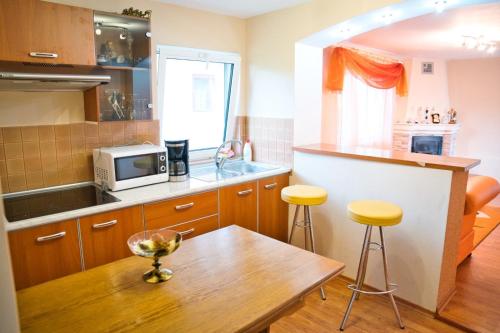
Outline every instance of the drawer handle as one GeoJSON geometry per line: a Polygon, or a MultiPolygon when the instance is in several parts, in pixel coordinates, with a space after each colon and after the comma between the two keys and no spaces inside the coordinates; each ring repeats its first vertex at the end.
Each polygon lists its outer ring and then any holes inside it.
{"type": "Polygon", "coordinates": [[[194,206],[194,202],[190,202],[190,203],[175,206],[175,209],[179,211],[180,210],[184,210],[190,208],[194,206]]]}
{"type": "Polygon", "coordinates": [[[249,189],[247,190],[239,191],[237,194],[240,196],[244,196],[252,193],[253,191],[253,189],[249,189]]]}
{"type": "Polygon", "coordinates": [[[60,238],[64,237],[66,234],[66,232],[64,231],[58,233],[50,235],[38,237],[36,238],[37,242],[43,242],[60,238]]]}
{"type": "Polygon", "coordinates": [[[57,58],[58,56],[58,54],[56,53],[38,52],[31,52],[28,54],[32,57],[41,58],[57,58]]]}
{"type": "Polygon", "coordinates": [[[268,184],[263,187],[268,190],[274,189],[277,185],[277,183],[271,183],[273,184],[268,184]]]}
{"type": "Polygon", "coordinates": [[[188,235],[194,232],[195,230],[195,228],[191,228],[191,229],[184,231],[178,233],[182,236],[188,235]]]}
{"type": "Polygon", "coordinates": [[[101,223],[93,224],[92,227],[94,229],[100,229],[112,226],[113,225],[117,224],[117,220],[112,220],[110,221],[101,223]]]}

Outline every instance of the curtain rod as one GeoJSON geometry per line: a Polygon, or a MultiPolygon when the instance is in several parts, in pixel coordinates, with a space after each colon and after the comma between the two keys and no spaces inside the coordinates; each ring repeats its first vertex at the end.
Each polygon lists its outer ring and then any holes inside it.
{"type": "Polygon", "coordinates": [[[346,43],[342,43],[344,44],[338,44],[335,46],[342,47],[343,47],[354,51],[368,56],[381,61],[385,63],[389,63],[394,62],[403,63],[403,59],[397,57],[392,55],[388,55],[381,52],[382,53],[377,53],[376,54],[377,50],[369,49],[361,47],[352,44],[346,43]]]}

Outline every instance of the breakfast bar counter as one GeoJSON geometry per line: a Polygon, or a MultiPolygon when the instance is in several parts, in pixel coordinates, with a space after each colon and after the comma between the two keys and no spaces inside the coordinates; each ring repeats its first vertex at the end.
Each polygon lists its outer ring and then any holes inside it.
{"type": "Polygon", "coordinates": [[[303,297],[325,282],[341,273],[344,267],[342,263],[323,257],[236,226],[230,226],[183,242],[178,250],[170,256],[162,258],[163,266],[174,270],[172,279],[160,284],[147,284],[142,279],[143,272],[150,267],[151,259],[132,257],[22,290],[17,293],[21,328],[23,332],[115,332],[119,331],[164,332],[267,332],[271,323],[302,301],[303,297]]]}
{"type": "MultiPolygon", "coordinates": [[[[464,211],[466,188],[469,170],[479,164],[479,160],[465,158],[419,154],[407,152],[357,147],[345,147],[319,143],[294,147],[294,173],[291,179],[291,184],[305,184],[323,187],[328,193],[328,202],[313,209],[313,218],[315,222],[317,253],[346,263],[345,276],[355,278],[364,227],[352,222],[347,215],[347,205],[354,200],[381,200],[391,202],[402,208],[403,218],[400,224],[387,230],[385,235],[392,281],[400,286],[395,295],[405,300],[434,312],[442,307],[455,289],[455,281],[457,252],[464,211]]],[[[366,283],[378,289],[385,289],[382,270],[383,264],[379,255],[373,255],[370,259],[366,283]]],[[[294,243],[302,243],[302,239],[296,239],[294,243]]]]}
{"type": "Polygon", "coordinates": [[[405,165],[447,170],[467,171],[481,163],[480,160],[474,159],[446,156],[422,154],[418,154],[407,152],[394,150],[390,150],[362,147],[339,146],[330,144],[313,144],[302,146],[294,147],[294,150],[300,152],[330,156],[334,156],[358,159],[388,163],[405,165]]]}

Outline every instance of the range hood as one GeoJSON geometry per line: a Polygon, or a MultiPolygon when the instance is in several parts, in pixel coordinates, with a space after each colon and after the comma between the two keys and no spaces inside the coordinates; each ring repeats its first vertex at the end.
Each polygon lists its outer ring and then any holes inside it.
{"type": "Polygon", "coordinates": [[[110,75],[105,75],[104,71],[97,67],[89,66],[55,65],[32,63],[12,63],[2,62],[0,65],[0,91],[34,91],[38,92],[57,91],[83,91],[99,85],[108,83],[112,80],[110,75]]]}

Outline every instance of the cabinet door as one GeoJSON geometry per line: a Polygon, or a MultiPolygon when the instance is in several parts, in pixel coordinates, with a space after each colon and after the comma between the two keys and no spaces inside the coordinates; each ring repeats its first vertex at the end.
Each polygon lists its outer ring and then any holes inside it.
{"type": "Polygon", "coordinates": [[[95,65],[93,14],[92,10],[78,7],[63,5],[37,0],[1,0],[0,5],[0,60],[36,62],[45,62],[61,64],[72,64],[95,65]],[[58,57],[53,57],[49,55],[54,53],[58,57]]]}
{"type": "Polygon", "coordinates": [[[198,194],[153,203],[144,205],[144,212],[146,228],[149,229],[156,229],[168,227],[193,220],[202,218],[208,216],[217,214],[218,208],[218,204],[217,191],[211,191],[198,194]]]}
{"type": "Polygon", "coordinates": [[[141,207],[138,205],[133,207],[80,218],[80,223],[85,269],[88,269],[133,255],[127,246],[127,241],[130,236],[144,229],[143,227],[141,207]]]}
{"type": "Polygon", "coordinates": [[[259,180],[259,233],[276,239],[285,242],[287,241],[288,233],[288,204],[281,200],[281,190],[289,184],[289,174],[284,174],[259,180]]]}
{"type": "Polygon", "coordinates": [[[257,231],[257,182],[250,182],[246,183],[220,188],[220,222],[222,228],[233,224],[246,228],[250,230],[257,231]]]}
{"type": "Polygon", "coordinates": [[[12,231],[8,233],[16,289],[23,289],[41,283],[67,275],[81,271],[81,265],[77,226],[76,219],[63,222],[55,223],[17,231],[12,231]]]}

